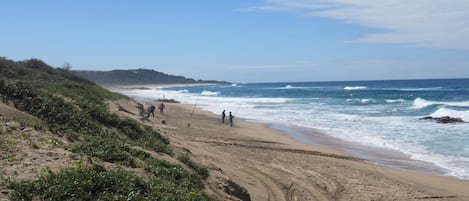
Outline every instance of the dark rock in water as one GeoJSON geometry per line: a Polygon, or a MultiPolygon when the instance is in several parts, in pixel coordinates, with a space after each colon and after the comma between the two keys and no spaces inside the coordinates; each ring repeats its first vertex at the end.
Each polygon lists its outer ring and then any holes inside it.
{"type": "Polygon", "coordinates": [[[447,116],[439,117],[435,117],[427,116],[419,119],[422,120],[432,120],[436,122],[437,123],[441,123],[445,124],[450,123],[464,123],[464,121],[460,118],[455,118],[447,116]]]}
{"type": "Polygon", "coordinates": [[[429,116],[425,116],[427,117],[420,118],[419,120],[433,120],[433,117],[429,116]]]}

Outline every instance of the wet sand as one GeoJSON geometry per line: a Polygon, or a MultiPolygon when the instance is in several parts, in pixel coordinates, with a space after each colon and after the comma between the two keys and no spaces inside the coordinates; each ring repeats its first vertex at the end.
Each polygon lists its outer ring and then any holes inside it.
{"type": "Polygon", "coordinates": [[[288,135],[296,140],[317,146],[323,146],[335,148],[353,156],[370,161],[378,165],[382,165],[398,169],[444,176],[449,172],[429,162],[412,159],[410,156],[398,151],[387,148],[374,147],[333,137],[311,128],[273,124],[271,127],[288,133],[288,135]]]}

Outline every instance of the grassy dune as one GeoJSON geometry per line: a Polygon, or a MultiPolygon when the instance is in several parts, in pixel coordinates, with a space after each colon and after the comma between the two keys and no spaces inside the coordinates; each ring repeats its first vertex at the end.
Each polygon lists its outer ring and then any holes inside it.
{"type": "Polygon", "coordinates": [[[151,153],[160,153],[172,157],[176,154],[171,147],[168,138],[152,128],[144,125],[133,119],[119,116],[109,111],[107,101],[122,99],[129,99],[123,95],[111,92],[91,82],[76,76],[63,69],[52,68],[43,62],[35,59],[16,62],[0,57],[0,98],[4,105],[10,106],[33,116],[37,120],[19,119],[6,116],[0,118],[1,125],[9,125],[18,124],[20,129],[16,129],[12,126],[0,126],[0,156],[9,163],[15,163],[15,155],[20,145],[12,136],[25,136],[23,140],[30,141],[34,149],[41,149],[41,140],[34,141],[25,134],[25,127],[38,133],[37,139],[42,139],[41,134],[57,141],[55,148],[62,149],[73,163],[63,165],[56,169],[44,168],[35,177],[18,179],[13,175],[4,174],[1,189],[7,190],[10,200],[32,200],[38,198],[42,200],[210,200],[204,191],[204,180],[209,173],[206,168],[195,163],[186,155],[178,158],[189,165],[185,168],[180,164],[173,164],[155,157],[151,153]]]}

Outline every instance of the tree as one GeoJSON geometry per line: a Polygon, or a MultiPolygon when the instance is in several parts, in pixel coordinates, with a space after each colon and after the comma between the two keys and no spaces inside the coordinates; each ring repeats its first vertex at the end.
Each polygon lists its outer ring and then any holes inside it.
{"type": "Polygon", "coordinates": [[[63,70],[68,71],[72,68],[72,66],[69,62],[65,62],[61,67],[58,67],[63,70]]]}

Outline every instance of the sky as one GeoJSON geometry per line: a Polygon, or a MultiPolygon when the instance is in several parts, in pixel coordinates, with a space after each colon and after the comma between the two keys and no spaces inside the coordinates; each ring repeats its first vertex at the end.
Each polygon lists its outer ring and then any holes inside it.
{"type": "Polygon", "coordinates": [[[144,68],[199,79],[211,79],[245,83],[250,82],[323,81],[354,80],[422,79],[429,78],[469,78],[469,0],[267,0],[154,0],[16,0],[0,2],[0,56],[15,60],[38,58],[55,67],[70,63],[73,70],[100,70],[144,68]]]}

